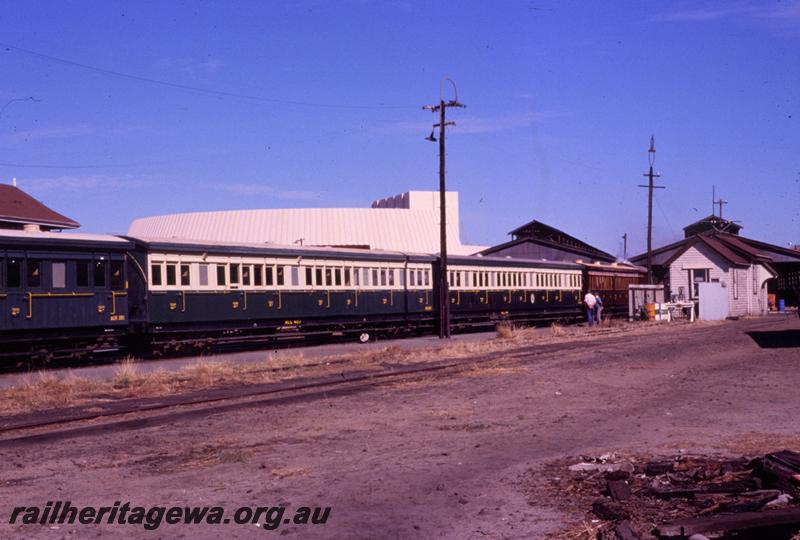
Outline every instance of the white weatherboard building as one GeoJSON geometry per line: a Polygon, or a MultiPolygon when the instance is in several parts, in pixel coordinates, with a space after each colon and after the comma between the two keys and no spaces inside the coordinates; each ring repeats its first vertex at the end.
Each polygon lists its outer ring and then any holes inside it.
{"type": "MultiPolygon", "coordinates": [[[[136,237],[235,243],[343,247],[434,254],[440,251],[440,216],[439,193],[435,191],[410,191],[405,193],[373,202],[370,208],[261,209],[186,213],[148,217],[135,220],[129,227],[128,235],[136,237]]],[[[446,192],[448,254],[467,255],[483,250],[486,246],[462,244],[460,238],[458,192],[446,192]]]]}
{"type": "MultiPolygon", "coordinates": [[[[768,311],[767,294],[767,281],[777,276],[771,265],[771,257],[749,245],[738,236],[726,233],[702,233],[653,251],[653,270],[658,281],[666,285],[669,295],[676,300],[692,300],[700,303],[700,312],[702,317],[705,302],[721,303],[714,311],[720,313],[722,318],[749,315],[763,315],[768,311]],[[704,299],[704,293],[709,295],[704,299]]],[[[646,253],[630,259],[637,264],[646,264],[646,253]]]]}

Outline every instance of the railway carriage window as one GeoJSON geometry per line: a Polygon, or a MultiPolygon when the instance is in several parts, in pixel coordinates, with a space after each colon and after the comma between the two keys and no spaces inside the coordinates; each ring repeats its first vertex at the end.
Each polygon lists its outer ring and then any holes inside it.
{"type": "Polygon", "coordinates": [[[274,270],[273,266],[269,265],[268,264],[265,268],[265,282],[266,286],[271,286],[275,283],[274,282],[273,278],[274,270]]]}
{"type": "Polygon", "coordinates": [[[19,288],[21,285],[21,261],[17,259],[9,259],[7,266],[7,288],[19,288]]]}
{"type": "MultiPolygon", "coordinates": [[[[176,285],[176,264],[166,264],[166,285],[176,285]]],[[[97,286],[97,279],[95,279],[95,286],[97,286]]]]}
{"type": "Polygon", "coordinates": [[[110,280],[111,288],[117,290],[125,288],[124,269],[124,265],[123,261],[115,261],[110,261],[110,271],[111,275],[110,280]]]}
{"type": "Polygon", "coordinates": [[[94,287],[106,287],[106,274],[107,262],[102,260],[100,261],[95,261],[94,266],[94,287]]]}
{"type": "Polygon", "coordinates": [[[360,284],[360,270],[358,267],[354,267],[353,270],[353,282],[354,286],[359,286],[360,284]]]}
{"type": "MultiPolygon", "coordinates": [[[[80,262],[76,262],[76,270],[77,286],[88,286],[88,271],[86,263],[80,262]]],[[[162,285],[162,269],[160,264],[156,263],[151,264],[151,285],[158,286],[162,285]]]]}
{"type": "Polygon", "coordinates": [[[27,264],[27,287],[39,287],[41,284],[41,261],[28,259],[27,264]]]}
{"type": "MultiPolygon", "coordinates": [[[[180,274],[181,286],[190,286],[190,266],[187,264],[181,264],[180,267],[180,274]]],[[[113,276],[112,281],[113,283],[113,276]]]]}
{"type": "Polygon", "coordinates": [[[231,285],[235,285],[239,283],[239,269],[240,265],[237,263],[232,263],[229,267],[229,281],[231,285]]]}
{"type": "Polygon", "coordinates": [[[199,264],[199,282],[200,286],[207,286],[209,283],[208,264],[199,264]]]}
{"type": "Polygon", "coordinates": [[[316,275],[316,279],[315,283],[318,287],[324,285],[323,278],[323,269],[318,267],[315,270],[316,275]]]}
{"type": "Polygon", "coordinates": [[[410,270],[409,277],[409,283],[412,287],[416,285],[416,274],[414,270],[410,270]]]}
{"type": "MultiPolygon", "coordinates": [[[[417,275],[417,286],[422,287],[423,285],[423,278],[424,280],[423,273],[424,273],[422,270],[418,270],[417,275]]],[[[451,277],[451,284],[452,282],[452,275],[451,277]]]]}
{"type": "Polygon", "coordinates": [[[385,287],[386,285],[386,271],[385,269],[381,269],[380,272],[380,285],[385,287]]]}
{"type": "Polygon", "coordinates": [[[216,266],[217,274],[217,285],[225,287],[226,283],[226,269],[224,264],[219,264],[216,266]]]}
{"type": "Polygon", "coordinates": [[[364,286],[368,286],[369,284],[369,269],[367,268],[363,268],[362,271],[362,281],[361,285],[364,286]]]}
{"type": "Polygon", "coordinates": [[[310,288],[313,284],[313,268],[311,267],[306,267],[305,270],[305,285],[310,288]]]}
{"type": "Polygon", "coordinates": [[[401,270],[399,273],[399,286],[405,288],[406,283],[405,274],[405,270],[401,270]]]}
{"type": "Polygon", "coordinates": [[[259,264],[254,266],[253,273],[253,282],[254,286],[263,286],[263,266],[259,264]]]}
{"type": "Polygon", "coordinates": [[[324,273],[324,277],[325,281],[324,282],[325,286],[332,286],[333,284],[332,273],[332,269],[326,267],[324,273]]]}
{"type": "Polygon", "coordinates": [[[344,284],[346,287],[350,287],[352,283],[351,282],[351,269],[349,268],[345,268],[344,271],[344,284]]]}
{"type": "Polygon", "coordinates": [[[395,284],[395,270],[393,269],[389,269],[388,271],[387,269],[388,281],[388,286],[392,288],[395,284]]]}
{"type": "Polygon", "coordinates": [[[52,289],[61,288],[65,288],[66,284],[66,264],[62,262],[54,262],[51,267],[52,279],[52,289]]]}
{"type": "Polygon", "coordinates": [[[430,284],[430,274],[428,270],[425,270],[424,273],[424,280],[425,286],[429,286],[430,284]]]}
{"type": "Polygon", "coordinates": [[[342,284],[342,272],[341,268],[337,268],[334,270],[335,284],[337,286],[341,286],[342,284]]]}
{"type": "Polygon", "coordinates": [[[291,285],[297,287],[295,286],[299,286],[299,267],[297,266],[291,266],[290,269],[290,275],[291,285]]]}
{"type": "Polygon", "coordinates": [[[242,271],[242,285],[249,286],[250,284],[251,270],[251,266],[249,265],[243,265],[241,269],[242,271]]]}
{"type": "Polygon", "coordinates": [[[278,265],[276,269],[276,283],[279,287],[284,285],[284,266],[278,265]]]}
{"type": "Polygon", "coordinates": [[[378,286],[379,283],[378,278],[378,269],[374,268],[372,270],[372,283],[371,281],[372,286],[378,286]]]}

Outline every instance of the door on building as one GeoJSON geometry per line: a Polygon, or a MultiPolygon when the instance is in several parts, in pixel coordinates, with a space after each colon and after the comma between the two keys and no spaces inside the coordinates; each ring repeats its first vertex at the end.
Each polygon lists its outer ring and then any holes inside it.
{"type": "Polygon", "coordinates": [[[697,284],[699,307],[699,318],[703,320],[723,320],[729,315],[729,301],[727,291],[719,282],[702,282],[697,284]]]}

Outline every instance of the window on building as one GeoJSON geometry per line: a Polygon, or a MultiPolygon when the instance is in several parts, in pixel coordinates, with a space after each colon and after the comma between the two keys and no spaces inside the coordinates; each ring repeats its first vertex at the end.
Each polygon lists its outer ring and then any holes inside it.
{"type": "Polygon", "coordinates": [[[199,264],[199,282],[200,286],[207,286],[209,283],[209,271],[208,264],[199,264]]]}
{"type": "Polygon", "coordinates": [[[112,260],[110,263],[110,284],[112,289],[116,290],[125,289],[124,262],[119,260],[112,260]]]}
{"type": "Polygon", "coordinates": [[[94,266],[94,287],[106,287],[106,276],[107,262],[103,260],[95,261],[94,266]]]}
{"type": "Polygon", "coordinates": [[[66,288],[66,264],[62,262],[54,262],[51,267],[52,279],[52,289],[66,288]]]}
{"type": "Polygon", "coordinates": [[[39,287],[41,284],[41,278],[42,266],[41,261],[32,259],[28,259],[27,264],[27,287],[39,287]]]}
{"type": "Polygon", "coordinates": [[[190,286],[190,265],[186,264],[180,264],[180,280],[181,286],[190,286]]]}

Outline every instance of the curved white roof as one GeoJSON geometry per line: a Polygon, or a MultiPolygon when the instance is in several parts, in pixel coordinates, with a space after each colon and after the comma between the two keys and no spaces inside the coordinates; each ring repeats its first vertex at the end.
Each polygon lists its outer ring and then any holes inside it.
{"type": "MultiPolygon", "coordinates": [[[[137,219],[129,226],[129,236],[179,240],[180,239],[260,244],[267,243],[285,245],[361,247],[384,250],[418,253],[439,253],[439,211],[435,192],[409,192],[399,204],[395,199],[386,199],[373,203],[373,208],[270,209],[203,212],[166,215],[137,219]]],[[[480,246],[461,245],[459,235],[458,206],[457,192],[447,193],[448,219],[448,253],[465,255],[484,249],[480,246]]]]}

